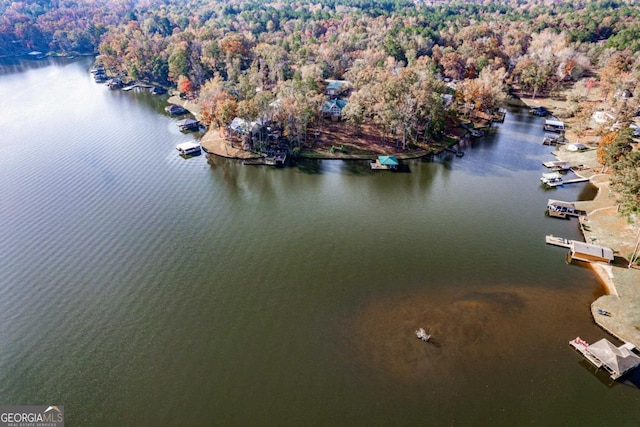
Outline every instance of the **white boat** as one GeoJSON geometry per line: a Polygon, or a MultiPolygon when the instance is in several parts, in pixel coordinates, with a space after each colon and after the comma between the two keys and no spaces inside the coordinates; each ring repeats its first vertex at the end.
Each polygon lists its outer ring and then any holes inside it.
{"type": "Polygon", "coordinates": [[[430,340],[431,336],[431,335],[426,332],[424,328],[419,328],[419,329],[415,331],[417,338],[423,341],[427,342],[430,340]]]}
{"type": "Polygon", "coordinates": [[[550,183],[561,182],[562,180],[562,175],[558,172],[550,172],[548,173],[543,173],[541,178],[540,179],[541,182],[546,184],[550,183]]]}
{"type": "Polygon", "coordinates": [[[177,145],[176,148],[180,153],[182,155],[196,155],[201,153],[201,147],[199,144],[192,142],[185,142],[177,145]]]}

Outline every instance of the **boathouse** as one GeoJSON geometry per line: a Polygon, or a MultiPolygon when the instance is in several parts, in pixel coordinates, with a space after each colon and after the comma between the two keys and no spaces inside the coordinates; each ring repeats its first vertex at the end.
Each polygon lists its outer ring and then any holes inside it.
{"type": "Polygon", "coordinates": [[[569,202],[562,201],[550,199],[549,198],[547,208],[547,212],[548,216],[553,217],[566,219],[572,216],[576,217],[585,216],[587,211],[576,209],[574,204],[569,202]]]}
{"type": "Polygon", "coordinates": [[[616,380],[622,376],[640,365],[640,357],[632,351],[636,348],[631,344],[627,343],[617,347],[612,343],[604,338],[590,345],[579,337],[570,341],[570,345],[577,351],[583,355],[591,364],[598,368],[603,368],[609,372],[612,379],[616,380]]]}
{"type": "Polygon", "coordinates": [[[194,142],[184,142],[177,145],[176,148],[182,156],[187,156],[197,155],[201,154],[201,146],[198,144],[194,142]]]}
{"type": "Polygon", "coordinates": [[[568,261],[573,259],[588,262],[602,262],[611,263],[615,257],[612,249],[582,242],[558,237],[551,235],[547,235],[545,239],[547,244],[568,248],[570,250],[568,254],[568,261]]]}
{"type": "Polygon", "coordinates": [[[396,156],[379,156],[375,161],[371,163],[371,168],[375,170],[395,170],[399,167],[399,162],[396,156]]]}
{"type": "Polygon", "coordinates": [[[545,119],[544,129],[545,131],[558,132],[564,132],[565,128],[563,121],[548,119],[546,121],[545,119]]]}
{"type": "Polygon", "coordinates": [[[542,162],[543,166],[554,171],[562,171],[569,170],[570,168],[570,164],[569,162],[561,161],[548,161],[546,162],[542,162]]]}
{"type": "Polygon", "coordinates": [[[186,109],[179,105],[173,104],[168,105],[170,106],[165,107],[165,110],[168,114],[173,115],[179,115],[184,114],[186,113],[186,109]]]}
{"type": "Polygon", "coordinates": [[[183,131],[194,130],[198,130],[200,126],[200,122],[198,120],[191,118],[188,118],[177,121],[176,124],[182,132],[183,131]]]}
{"type": "Polygon", "coordinates": [[[596,261],[610,263],[614,260],[613,250],[609,248],[599,246],[578,241],[572,239],[570,249],[570,258],[581,261],[592,262],[596,261]]]}

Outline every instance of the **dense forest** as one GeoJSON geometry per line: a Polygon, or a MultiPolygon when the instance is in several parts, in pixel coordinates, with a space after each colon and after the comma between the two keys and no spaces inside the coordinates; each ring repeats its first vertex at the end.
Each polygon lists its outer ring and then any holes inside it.
{"type": "MultiPolygon", "coordinates": [[[[506,0],[451,1],[439,0],[288,0],[268,1],[246,0],[46,0],[23,2],[0,1],[0,57],[22,55],[32,51],[68,55],[96,53],[110,74],[133,80],[148,80],[176,88],[185,96],[199,99],[205,124],[225,127],[237,116],[247,121],[272,119],[281,123],[283,134],[295,145],[305,140],[308,128],[321,119],[327,79],[349,80],[348,101],[341,116],[356,128],[370,122],[385,132],[397,134],[404,145],[439,137],[448,114],[463,115],[466,109],[491,112],[514,90],[534,96],[552,96],[571,86],[572,115],[582,109],[581,101],[596,84],[603,95],[605,107],[629,122],[638,108],[640,64],[640,6],[632,0],[506,0]],[[442,102],[446,94],[455,96],[452,106],[442,102]],[[631,94],[621,101],[620,92],[631,94]]],[[[602,162],[611,167],[623,191],[625,212],[638,210],[638,191],[627,184],[638,176],[638,153],[628,154],[632,139],[625,131],[609,137],[602,145],[602,162]]]]}

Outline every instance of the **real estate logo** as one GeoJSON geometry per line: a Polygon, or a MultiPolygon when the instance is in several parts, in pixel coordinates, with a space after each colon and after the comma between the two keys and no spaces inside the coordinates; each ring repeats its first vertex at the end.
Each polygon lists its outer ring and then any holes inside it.
{"type": "Polygon", "coordinates": [[[0,427],[64,427],[64,406],[52,406],[42,405],[40,406],[0,406],[0,427]]]}

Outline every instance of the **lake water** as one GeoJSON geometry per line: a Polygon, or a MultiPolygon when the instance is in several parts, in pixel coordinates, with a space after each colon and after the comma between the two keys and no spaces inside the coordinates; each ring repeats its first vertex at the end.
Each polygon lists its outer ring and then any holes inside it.
{"type": "Polygon", "coordinates": [[[90,79],[90,59],[62,59],[0,66],[0,98],[5,102],[0,121],[0,404],[63,404],[69,426],[212,425],[308,426],[347,425],[637,425],[640,421],[638,377],[610,387],[604,375],[595,375],[567,345],[576,335],[592,342],[606,335],[591,319],[589,304],[604,291],[590,269],[565,264],[565,250],[544,245],[545,233],[580,239],[577,222],[545,218],[546,199],[577,200],[593,192],[582,184],[549,191],[540,187],[541,161],[552,160],[550,148],[542,145],[542,119],[514,109],[495,131],[467,146],[465,157],[410,161],[408,173],[372,172],[365,162],[310,161],[285,169],[245,166],[238,162],[204,155],[183,160],[173,147],[199,135],[179,133],[174,119],[165,114],[166,98],[143,92],[112,91],[90,79]],[[434,342],[425,345],[413,335],[417,327],[429,328],[434,342]]]}

